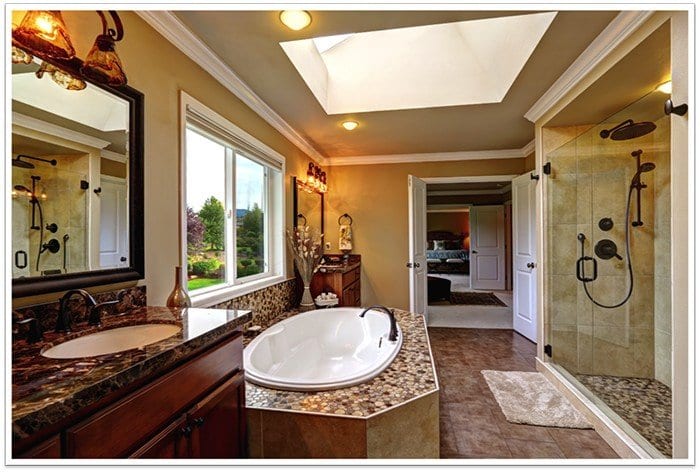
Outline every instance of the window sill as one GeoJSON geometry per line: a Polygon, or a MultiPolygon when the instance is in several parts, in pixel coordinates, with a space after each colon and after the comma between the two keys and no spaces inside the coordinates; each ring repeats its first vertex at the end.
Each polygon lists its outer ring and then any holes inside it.
{"type": "Polygon", "coordinates": [[[276,275],[269,277],[263,278],[232,286],[228,286],[198,294],[190,295],[190,299],[193,307],[210,307],[216,304],[228,301],[246,294],[284,282],[289,278],[283,275],[276,275]]]}

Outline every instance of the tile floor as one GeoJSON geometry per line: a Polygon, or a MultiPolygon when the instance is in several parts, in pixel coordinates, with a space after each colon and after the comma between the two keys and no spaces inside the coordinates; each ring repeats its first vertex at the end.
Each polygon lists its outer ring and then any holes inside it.
{"type": "Polygon", "coordinates": [[[440,384],[440,433],[442,458],[616,458],[616,454],[595,431],[512,424],[507,422],[480,371],[485,369],[535,371],[536,345],[511,330],[436,328],[430,327],[429,332],[440,384]]]}

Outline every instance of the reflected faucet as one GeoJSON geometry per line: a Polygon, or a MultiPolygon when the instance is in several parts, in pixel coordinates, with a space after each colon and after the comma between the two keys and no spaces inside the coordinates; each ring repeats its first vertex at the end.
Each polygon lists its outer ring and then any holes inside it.
{"type": "Polygon", "coordinates": [[[58,332],[70,332],[72,328],[72,318],[68,309],[68,302],[73,296],[78,295],[83,298],[87,310],[92,310],[97,304],[95,300],[87,291],[80,289],[74,289],[67,292],[59,299],[59,311],[55,331],[58,332]]]}
{"type": "Polygon", "coordinates": [[[394,342],[398,341],[398,329],[396,319],[394,314],[392,310],[383,306],[379,305],[374,305],[364,309],[359,316],[363,318],[367,312],[373,309],[379,310],[383,311],[389,315],[390,321],[390,330],[388,340],[394,342]]]}

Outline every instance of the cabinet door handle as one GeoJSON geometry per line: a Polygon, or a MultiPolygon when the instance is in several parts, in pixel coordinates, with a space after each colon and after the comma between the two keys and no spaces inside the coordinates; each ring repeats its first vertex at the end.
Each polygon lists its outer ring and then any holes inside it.
{"type": "Polygon", "coordinates": [[[527,268],[533,269],[535,268],[535,264],[534,262],[530,262],[526,264],[527,268]]]}
{"type": "Polygon", "coordinates": [[[198,417],[193,420],[194,425],[198,427],[202,426],[204,424],[205,420],[206,419],[202,417],[198,417]]]}
{"type": "Polygon", "coordinates": [[[188,425],[180,429],[180,434],[181,434],[186,437],[189,437],[192,432],[192,428],[188,425]]]}

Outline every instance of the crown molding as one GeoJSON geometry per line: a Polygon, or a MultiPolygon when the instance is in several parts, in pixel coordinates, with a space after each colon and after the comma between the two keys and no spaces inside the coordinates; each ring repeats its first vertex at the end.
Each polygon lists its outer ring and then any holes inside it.
{"type": "Polygon", "coordinates": [[[127,156],[124,154],[119,153],[107,150],[108,149],[102,149],[100,153],[101,157],[106,159],[122,163],[126,163],[127,161],[127,156]]]}
{"type": "Polygon", "coordinates": [[[436,153],[398,154],[333,157],[326,158],[326,166],[367,165],[386,164],[452,161],[484,160],[495,159],[515,159],[527,157],[534,151],[534,139],[520,149],[487,150],[483,151],[467,151],[436,153]]]}
{"type": "Polygon", "coordinates": [[[523,157],[526,157],[535,152],[535,139],[532,140],[520,149],[523,155],[523,157]]]}
{"type": "Polygon", "coordinates": [[[596,38],[538,100],[531,107],[525,114],[525,118],[534,123],[538,120],[559,101],[614,50],[619,44],[627,38],[645,22],[654,12],[648,11],[621,11],[596,38]]]}
{"type": "Polygon", "coordinates": [[[239,99],[301,150],[322,165],[328,164],[326,158],[266,103],[212,50],[198,37],[191,31],[170,11],[141,10],[135,12],[167,40],[200,66],[239,99]]]}
{"type": "Polygon", "coordinates": [[[16,112],[12,112],[12,124],[70,141],[94,148],[103,149],[111,144],[109,141],[103,140],[90,135],[79,132],[23,114],[16,112]]]}

